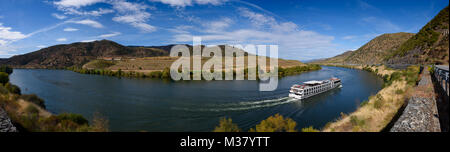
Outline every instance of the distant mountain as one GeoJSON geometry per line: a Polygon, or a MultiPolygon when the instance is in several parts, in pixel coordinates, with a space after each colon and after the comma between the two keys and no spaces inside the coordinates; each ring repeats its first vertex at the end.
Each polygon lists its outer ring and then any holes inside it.
{"type": "Polygon", "coordinates": [[[166,47],[128,47],[124,46],[112,41],[106,40],[100,40],[102,41],[87,42],[83,43],[81,42],[69,44],[61,45],[57,45],[46,48],[41,49],[37,51],[21,55],[17,55],[7,59],[0,60],[0,64],[6,64],[10,65],[14,67],[27,68],[62,68],[72,66],[80,66],[94,59],[105,57],[118,57],[127,58],[144,57],[161,56],[165,56],[169,55],[169,49],[160,49],[166,47]]]}
{"type": "Polygon", "coordinates": [[[386,57],[385,62],[392,64],[432,64],[449,64],[449,10],[448,6],[442,10],[415,35],[409,39],[404,43],[397,49],[388,56],[386,57]]]}
{"type": "MultiPolygon", "coordinates": [[[[17,68],[64,68],[72,66],[76,66],[80,67],[89,62],[98,59],[107,59],[107,60],[115,58],[127,59],[134,58],[152,57],[163,56],[169,56],[170,51],[175,44],[163,46],[124,46],[112,41],[106,40],[99,40],[101,41],[85,42],[80,42],[69,44],[51,46],[51,47],[41,49],[37,51],[21,55],[17,55],[7,59],[0,59],[0,64],[5,64],[17,68]]],[[[230,46],[232,51],[243,52],[244,56],[250,55],[248,53],[240,49],[236,48],[230,46]]],[[[193,46],[185,44],[180,44],[185,46],[189,49],[191,56],[192,54],[193,46]]],[[[223,55],[226,45],[218,45],[223,55]]],[[[202,49],[204,50],[206,46],[202,45],[202,49]]]]}
{"type": "Polygon", "coordinates": [[[316,61],[317,63],[334,64],[381,64],[385,58],[395,50],[403,43],[415,35],[412,33],[407,33],[401,32],[399,33],[382,34],[373,39],[358,49],[354,51],[348,51],[334,57],[326,59],[320,61],[316,61]]]}

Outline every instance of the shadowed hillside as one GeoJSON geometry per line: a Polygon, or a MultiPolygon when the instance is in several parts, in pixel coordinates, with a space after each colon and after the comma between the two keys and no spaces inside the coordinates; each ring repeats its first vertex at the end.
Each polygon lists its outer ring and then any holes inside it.
{"type": "Polygon", "coordinates": [[[448,37],[449,30],[449,10],[448,6],[445,8],[429,22],[414,36],[409,39],[404,43],[389,56],[386,59],[387,62],[391,64],[415,64],[419,63],[428,64],[449,64],[449,35],[448,37]]]}
{"type": "Polygon", "coordinates": [[[358,49],[354,51],[348,51],[344,53],[331,58],[326,59],[314,62],[316,63],[331,64],[378,64],[382,63],[384,58],[400,46],[404,42],[415,34],[409,33],[400,32],[400,33],[383,34],[373,39],[358,49]]]}
{"type": "Polygon", "coordinates": [[[10,58],[1,60],[1,64],[5,64],[10,65],[14,67],[29,68],[62,68],[72,66],[80,66],[90,61],[100,57],[125,57],[123,58],[138,57],[165,56],[169,54],[169,51],[158,48],[146,47],[128,47],[124,46],[112,41],[106,40],[99,41],[89,42],[83,43],[81,42],[63,45],[57,45],[46,48],[33,52],[21,55],[17,55],[10,58]]]}

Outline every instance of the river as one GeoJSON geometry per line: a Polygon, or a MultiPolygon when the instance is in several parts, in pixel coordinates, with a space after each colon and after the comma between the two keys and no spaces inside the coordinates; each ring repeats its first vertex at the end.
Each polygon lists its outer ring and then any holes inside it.
{"type": "Polygon", "coordinates": [[[57,114],[67,112],[81,114],[91,120],[94,113],[98,112],[109,120],[110,131],[212,131],[219,123],[220,117],[229,117],[241,128],[246,131],[268,117],[277,113],[295,120],[299,130],[304,127],[312,126],[316,128],[321,128],[328,122],[339,118],[341,113],[349,113],[355,111],[360,103],[381,89],[383,81],[374,74],[361,70],[324,66],[321,70],[308,72],[298,75],[281,78],[276,91],[266,92],[258,91],[258,81],[188,81],[174,82],[152,79],[120,78],[97,75],[86,75],[64,70],[24,69],[15,69],[9,80],[20,87],[23,94],[35,94],[44,99],[48,111],[57,114]],[[342,79],[343,87],[336,89],[302,100],[287,98],[289,89],[292,85],[303,81],[328,79],[332,76],[342,79]]]}

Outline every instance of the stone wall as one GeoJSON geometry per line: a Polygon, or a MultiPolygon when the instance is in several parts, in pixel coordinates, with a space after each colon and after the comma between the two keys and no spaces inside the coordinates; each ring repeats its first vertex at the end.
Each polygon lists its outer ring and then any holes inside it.
{"type": "Polygon", "coordinates": [[[4,111],[0,106],[0,132],[17,132],[17,130],[12,123],[6,112],[7,111],[4,111]]]}
{"type": "Polygon", "coordinates": [[[408,99],[407,105],[399,118],[394,125],[390,130],[392,132],[439,132],[441,131],[440,127],[437,107],[434,92],[433,86],[430,75],[428,70],[424,69],[422,73],[421,79],[418,84],[414,89],[412,97],[408,99]]]}

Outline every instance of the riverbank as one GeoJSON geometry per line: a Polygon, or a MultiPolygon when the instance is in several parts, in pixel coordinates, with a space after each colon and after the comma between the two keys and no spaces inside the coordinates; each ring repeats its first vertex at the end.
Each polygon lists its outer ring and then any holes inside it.
{"type": "MultiPolygon", "coordinates": [[[[121,69],[116,70],[102,69],[91,69],[75,67],[69,67],[65,69],[68,70],[82,74],[89,74],[102,75],[119,77],[138,78],[146,78],[167,79],[171,79],[170,76],[170,69],[166,67],[164,70],[158,70],[147,72],[146,71],[142,72],[130,70],[124,71],[121,69]]],[[[320,70],[321,68],[319,65],[311,64],[301,66],[281,67],[278,68],[278,77],[280,78],[299,74],[310,71],[320,70]]],[[[244,69],[244,79],[248,78],[248,68],[244,69]]],[[[225,71],[222,71],[222,76],[225,77],[225,71]]],[[[235,76],[236,74],[236,70],[233,70],[233,75],[235,76]]],[[[192,79],[192,77],[193,73],[191,71],[190,75],[192,79]]]]}
{"type": "Polygon", "coordinates": [[[20,88],[14,85],[9,82],[9,74],[14,73],[11,68],[7,67],[8,70],[0,69],[0,81],[1,79],[0,88],[0,132],[6,131],[33,132],[76,132],[99,131],[101,132],[108,131],[108,121],[99,115],[95,116],[91,123],[81,115],[70,113],[64,113],[55,115],[46,110],[46,107],[43,100],[34,94],[22,94],[20,88]]]}
{"type": "Polygon", "coordinates": [[[391,121],[405,102],[405,100],[409,98],[412,89],[415,85],[418,79],[418,75],[420,70],[420,66],[413,66],[409,67],[405,70],[396,70],[388,68],[384,66],[350,66],[353,68],[369,71],[383,78],[384,82],[384,88],[374,95],[369,97],[367,101],[362,102],[357,110],[349,114],[341,114],[341,117],[335,121],[329,123],[322,128],[322,132],[378,132],[383,130],[391,121]]]}

